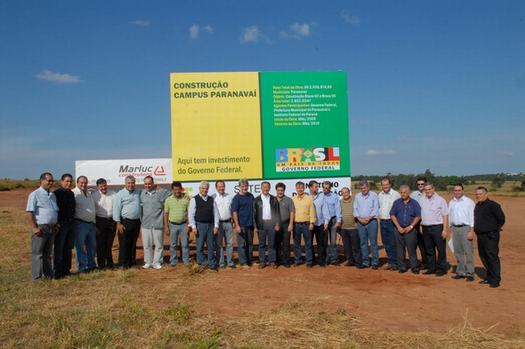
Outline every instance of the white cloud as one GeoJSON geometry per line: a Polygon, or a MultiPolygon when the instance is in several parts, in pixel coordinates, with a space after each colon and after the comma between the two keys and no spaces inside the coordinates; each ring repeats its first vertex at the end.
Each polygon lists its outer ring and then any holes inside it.
{"type": "Polygon", "coordinates": [[[189,27],[189,34],[190,40],[194,40],[198,39],[201,32],[204,32],[209,34],[213,34],[214,30],[210,25],[206,25],[201,27],[199,24],[194,23],[193,25],[189,27]]]}
{"type": "Polygon", "coordinates": [[[515,154],[513,152],[509,151],[501,151],[496,154],[498,155],[504,156],[511,157],[515,154]]]}
{"type": "Polygon", "coordinates": [[[302,23],[295,22],[290,25],[287,31],[281,31],[279,35],[280,35],[281,38],[292,39],[300,39],[305,38],[310,36],[311,32],[311,28],[309,24],[305,23],[300,24],[302,23]]]}
{"type": "Polygon", "coordinates": [[[200,29],[198,24],[194,24],[189,28],[189,32],[190,38],[191,40],[195,40],[198,38],[200,29]]]}
{"type": "Polygon", "coordinates": [[[253,26],[247,27],[242,30],[240,41],[242,43],[258,42],[261,37],[262,37],[262,33],[258,26],[254,25],[253,26]]]}
{"type": "Polygon", "coordinates": [[[366,153],[366,155],[371,156],[391,155],[392,155],[397,153],[398,152],[392,149],[381,150],[369,149],[366,153]]]}
{"type": "Polygon", "coordinates": [[[142,27],[146,27],[150,25],[151,24],[150,21],[144,20],[142,19],[139,19],[129,22],[130,24],[142,27]]]}
{"type": "Polygon", "coordinates": [[[80,77],[78,76],[72,75],[65,73],[54,72],[46,69],[39,73],[35,76],[37,79],[64,84],[72,84],[81,82],[80,77]]]}
{"type": "Polygon", "coordinates": [[[213,26],[212,28],[210,25],[205,25],[207,26],[202,27],[202,30],[210,34],[213,34],[214,32],[213,26]]]}
{"type": "Polygon", "coordinates": [[[356,15],[354,15],[350,13],[346,10],[343,10],[341,13],[341,18],[346,22],[352,25],[359,25],[360,23],[360,17],[356,15]]]}

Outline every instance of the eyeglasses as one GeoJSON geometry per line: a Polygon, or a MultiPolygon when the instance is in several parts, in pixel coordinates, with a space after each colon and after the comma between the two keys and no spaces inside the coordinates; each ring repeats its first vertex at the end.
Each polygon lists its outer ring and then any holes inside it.
{"type": "Polygon", "coordinates": [[[46,181],[50,183],[54,183],[54,179],[46,179],[46,181]]]}
{"type": "Polygon", "coordinates": [[[418,186],[423,186],[426,184],[424,183],[417,183],[418,186]]]}

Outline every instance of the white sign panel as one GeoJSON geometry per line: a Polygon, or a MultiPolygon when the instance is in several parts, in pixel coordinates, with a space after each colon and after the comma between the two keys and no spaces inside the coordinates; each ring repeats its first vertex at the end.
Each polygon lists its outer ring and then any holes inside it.
{"type": "Polygon", "coordinates": [[[83,175],[87,177],[89,182],[88,186],[95,186],[96,180],[100,178],[105,178],[109,185],[124,186],[124,181],[126,176],[131,175],[135,177],[137,184],[142,184],[145,176],[152,176],[156,184],[168,184],[172,182],[172,168],[171,159],[167,158],[159,158],[157,159],[135,159],[113,160],[79,160],[75,161],[75,171],[76,177],[83,175]]]}

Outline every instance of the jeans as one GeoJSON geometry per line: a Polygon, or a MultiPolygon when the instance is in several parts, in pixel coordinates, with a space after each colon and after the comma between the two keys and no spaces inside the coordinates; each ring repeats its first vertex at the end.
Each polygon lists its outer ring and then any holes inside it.
{"type": "Polygon", "coordinates": [[[455,256],[458,261],[458,265],[456,269],[456,274],[463,276],[474,276],[473,245],[473,241],[467,239],[468,232],[470,231],[470,227],[466,226],[460,227],[452,226],[452,236],[454,251],[455,256]]]}
{"type": "Polygon", "coordinates": [[[357,229],[341,229],[341,234],[343,241],[345,255],[345,259],[351,264],[356,265],[361,265],[362,262],[359,237],[357,229]]]}
{"type": "Polygon", "coordinates": [[[295,264],[299,264],[302,262],[301,253],[301,237],[303,237],[305,243],[306,265],[313,265],[313,256],[312,237],[312,233],[309,229],[309,223],[296,223],[294,227],[294,256],[295,264]]]}
{"type": "Polygon", "coordinates": [[[53,256],[54,242],[56,226],[53,224],[51,225],[38,225],[43,235],[38,236],[31,232],[32,263],[31,261],[32,280],[49,279],[53,278],[53,256]]]}
{"type": "Polygon", "coordinates": [[[196,227],[198,231],[197,244],[197,263],[201,266],[206,266],[206,263],[211,268],[217,268],[218,264],[217,257],[219,256],[220,250],[218,242],[218,234],[216,235],[213,233],[214,227],[213,223],[196,222],[196,227]],[[203,252],[205,242],[207,246],[207,262],[203,252]]]}
{"type": "Polygon", "coordinates": [[[145,265],[161,265],[163,261],[163,229],[150,229],[142,227],[142,234],[144,257],[144,261],[145,265]]]}
{"type": "Polygon", "coordinates": [[[337,243],[337,229],[336,225],[337,221],[334,216],[330,221],[327,233],[327,240],[325,243],[327,254],[326,259],[326,263],[329,264],[337,263],[338,261],[339,249],[337,243]]]}
{"type": "Polygon", "coordinates": [[[177,262],[177,249],[179,238],[180,236],[181,255],[184,265],[189,265],[190,261],[189,253],[189,249],[188,228],[186,223],[182,224],[177,224],[169,223],[170,239],[170,266],[176,266],[177,262]]]}
{"type": "Polygon", "coordinates": [[[378,227],[376,219],[371,219],[369,223],[365,225],[358,222],[357,226],[360,242],[362,262],[363,266],[370,266],[369,255],[368,242],[370,242],[370,246],[371,254],[372,258],[371,263],[372,266],[379,266],[379,256],[378,252],[377,239],[378,227]]]}
{"type": "Polygon", "coordinates": [[[396,247],[396,238],[395,234],[394,225],[390,219],[386,220],[381,219],[380,225],[381,227],[381,236],[382,242],[386,252],[388,260],[388,264],[391,266],[397,266],[396,247]]]}
{"type": "Polygon", "coordinates": [[[276,258],[275,239],[276,235],[275,226],[270,223],[263,222],[263,228],[258,230],[259,248],[259,260],[261,264],[265,263],[267,262],[271,264],[276,262],[276,258]],[[266,249],[268,249],[268,258],[266,258],[266,249]]]}
{"type": "Polygon", "coordinates": [[[251,265],[253,258],[253,227],[241,227],[241,232],[237,236],[237,243],[238,247],[239,261],[241,265],[251,265]]]}
{"type": "Polygon", "coordinates": [[[72,254],[72,249],[74,244],[74,240],[73,221],[63,221],[59,223],[60,227],[58,232],[55,236],[54,241],[54,277],[59,278],[70,274],[72,254]]]}
{"type": "Polygon", "coordinates": [[[228,266],[234,266],[233,257],[233,230],[231,222],[219,222],[219,235],[220,255],[220,259],[219,263],[220,267],[225,266],[224,247],[224,243],[226,246],[226,256],[227,254],[226,260],[228,266]]]}
{"type": "Polygon", "coordinates": [[[82,272],[96,268],[95,267],[96,239],[96,228],[94,223],[90,223],[75,221],[74,225],[75,237],[75,244],[77,256],[77,261],[78,271],[82,272]]]}
{"type": "Polygon", "coordinates": [[[97,249],[97,264],[99,268],[107,268],[105,267],[113,268],[114,264],[112,255],[112,251],[113,243],[116,231],[115,222],[110,218],[98,217],[97,215],[96,219],[97,235],[96,239],[97,249]]]}
{"type": "Polygon", "coordinates": [[[443,224],[438,224],[440,225],[423,226],[423,234],[425,241],[425,245],[427,253],[428,267],[429,271],[435,272],[446,273],[446,240],[442,236],[443,228],[443,224]],[[437,259],[436,256],[436,249],[437,251],[437,259]]]}

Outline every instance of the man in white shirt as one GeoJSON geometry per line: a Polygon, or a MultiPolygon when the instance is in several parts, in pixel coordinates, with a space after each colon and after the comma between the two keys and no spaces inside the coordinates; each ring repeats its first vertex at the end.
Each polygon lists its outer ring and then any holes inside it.
{"type": "Polygon", "coordinates": [[[219,236],[218,241],[220,249],[219,268],[225,268],[226,266],[224,254],[224,243],[226,246],[226,258],[227,266],[231,268],[236,268],[233,258],[233,231],[231,209],[232,196],[228,193],[225,192],[225,183],[222,179],[215,182],[216,193],[212,195],[216,204],[219,214],[219,236]]]}
{"type": "Polygon", "coordinates": [[[92,196],[95,203],[96,219],[96,225],[97,233],[96,237],[97,253],[97,264],[99,269],[103,269],[107,268],[112,269],[114,268],[114,264],[112,256],[112,248],[116,230],[116,225],[112,218],[113,206],[113,199],[115,192],[107,188],[107,182],[104,178],[100,178],[96,181],[97,191],[93,192],[92,196]]]}
{"type": "Polygon", "coordinates": [[[88,180],[86,176],[79,176],[77,179],[77,184],[73,191],[75,198],[75,214],[74,218],[75,244],[77,256],[78,271],[81,273],[89,272],[95,269],[96,235],[96,229],[95,224],[96,220],[95,203],[90,193],[87,189],[88,180]]]}
{"type": "Polygon", "coordinates": [[[473,243],[474,233],[474,211],[475,205],[474,201],[464,195],[464,189],[463,184],[459,183],[454,186],[453,197],[449,204],[449,221],[451,229],[455,256],[458,261],[458,265],[456,269],[456,275],[452,278],[457,279],[461,279],[465,278],[468,282],[474,281],[473,243]]]}
{"type": "Polygon", "coordinates": [[[381,236],[382,242],[386,252],[388,260],[387,270],[398,270],[396,248],[396,239],[394,226],[390,214],[394,201],[400,198],[400,194],[392,188],[392,184],[390,178],[382,178],[381,183],[382,191],[378,194],[379,206],[379,215],[378,220],[380,224],[381,236]]]}

